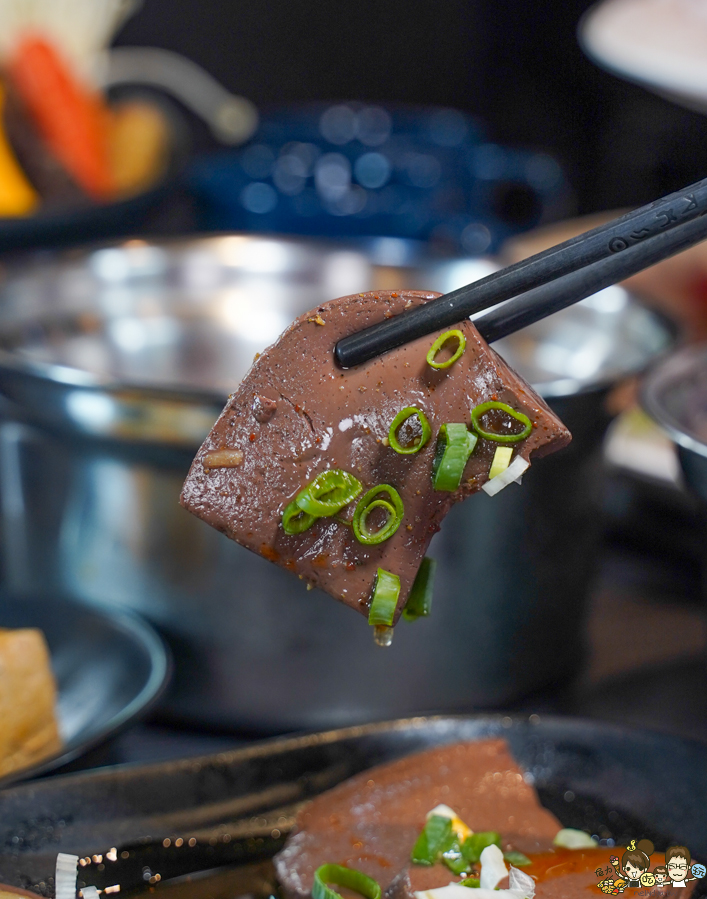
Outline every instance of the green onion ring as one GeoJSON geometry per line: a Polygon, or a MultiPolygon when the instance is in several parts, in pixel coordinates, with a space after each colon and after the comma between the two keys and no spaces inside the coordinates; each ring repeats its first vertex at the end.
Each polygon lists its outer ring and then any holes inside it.
{"type": "Polygon", "coordinates": [[[422,410],[412,406],[401,409],[397,414],[390,425],[388,437],[390,446],[399,454],[410,454],[417,453],[428,441],[431,435],[431,428],[427,419],[422,410]],[[419,444],[403,447],[399,442],[397,436],[398,429],[413,415],[417,415],[421,426],[422,432],[421,438],[419,444]]]}
{"type": "Polygon", "coordinates": [[[284,508],[282,515],[282,527],[286,534],[291,535],[300,534],[309,528],[313,524],[317,517],[306,512],[300,508],[294,500],[284,508]]]}
{"type": "Polygon", "coordinates": [[[496,401],[489,401],[476,406],[471,413],[471,423],[478,435],[494,442],[507,444],[514,443],[524,440],[531,434],[533,425],[530,419],[524,414],[515,410],[505,403],[496,401]],[[492,410],[499,410],[504,412],[525,426],[520,433],[500,434],[484,430],[480,423],[480,417],[492,410]]]}
{"type": "Polygon", "coordinates": [[[368,624],[373,625],[379,625],[392,626],[393,621],[401,586],[399,576],[378,567],[373,595],[369,609],[368,624]]]}
{"type": "Polygon", "coordinates": [[[424,557],[416,576],[406,604],[402,614],[406,620],[412,622],[421,617],[426,617],[430,615],[435,573],[437,564],[436,560],[428,557],[424,557]]]}
{"type": "Polygon", "coordinates": [[[363,488],[361,482],[351,473],[337,469],[331,469],[321,473],[295,497],[295,502],[300,509],[316,517],[332,516],[356,498],[363,488]]]}
{"type": "Polygon", "coordinates": [[[429,365],[436,369],[444,369],[448,368],[456,362],[465,351],[466,341],[465,336],[461,330],[454,329],[445,332],[436,339],[430,348],[427,354],[426,359],[429,365]],[[434,361],[436,356],[442,348],[450,339],[457,339],[458,343],[458,347],[452,356],[444,362],[439,363],[434,361]]]}
{"type": "Polygon", "coordinates": [[[339,886],[355,891],[367,899],[381,899],[381,888],[377,882],[358,870],[335,864],[324,864],[315,871],[312,889],[312,899],[342,899],[341,895],[329,887],[327,883],[333,883],[339,886]]]}
{"type": "Polygon", "coordinates": [[[359,542],[368,545],[375,545],[386,541],[396,532],[402,521],[404,513],[404,506],[398,491],[393,487],[387,484],[380,484],[368,490],[357,504],[352,520],[353,532],[359,542]],[[384,508],[389,514],[383,527],[374,532],[367,530],[367,518],[374,508],[384,508]],[[374,498],[383,493],[388,494],[390,501],[374,498]]]}
{"type": "Polygon", "coordinates": [[[455,491],[460,485],[466,464],[477,443],[478,438],[468,430],[465,424],[459,423],[447,423],[442,425],[439,432],[432,473],[433,487],[435,491],[455,491]]]}

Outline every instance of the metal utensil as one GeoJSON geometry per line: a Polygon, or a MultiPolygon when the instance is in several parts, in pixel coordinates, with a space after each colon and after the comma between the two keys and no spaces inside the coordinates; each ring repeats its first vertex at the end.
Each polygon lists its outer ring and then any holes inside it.
{"type": "Polygon", "coordinates": [[[178,99],[207,123],[215,137],[223,143],[231,145],[242,144],[252,136],[258,125],[258,114],[253,102],[229,92],[199,65],[179,54],[162,48],[148,47],[117,47],[107,52],[107,67],[103,83],[106,88],[128,83],[146,85],[163,89],[178,99]]]}

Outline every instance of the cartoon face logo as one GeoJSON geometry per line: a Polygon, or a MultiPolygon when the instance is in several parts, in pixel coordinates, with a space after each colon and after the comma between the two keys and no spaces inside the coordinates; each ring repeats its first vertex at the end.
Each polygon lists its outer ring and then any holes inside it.
{"type": "Polygon", "coordinates": [[[612,856],[611,860],[617,874],[627,881],[630,886],[637,887],[642,883],[641,879],[644,874],[649,873],[650,857],[654,850],[654,844],[649,840],[641,838],[640,842],[632,839],[622,856],[620,866],[618,857],[612,856]]]}
{"type": "Polygon", "coordinates": [[[707,873],[707,869],[704,864],[696,863],[692,865],[692,873],[695,878],[699,879],[704,877],[707,873]]]}
{"type": "Polygon", "coordinates": [[[673,884],[679,883],[683,887],[690,868],[691,858],[689,850],[683,846],[672,846],[666,852],[665,857],[667,872],[669,878],[673,884]]]}
{"type": "Polygon", "coordinates": [[[659,886],[665,885],[668,880],[667,870],[664,865],[660,865],[655,868],[652,872],[654,876],[656,884],[659,886]]]}
{"type": "Polygon", "coordinates": [[[640,882],[643,887],[651,887],[655,885],[656,879],[653,873],[649,872],[644,872],[640,878],[640,882]]]}

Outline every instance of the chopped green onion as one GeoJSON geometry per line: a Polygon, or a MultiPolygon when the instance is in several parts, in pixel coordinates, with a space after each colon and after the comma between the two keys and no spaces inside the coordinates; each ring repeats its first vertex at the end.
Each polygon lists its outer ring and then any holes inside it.
{"type": "Polygon", "coordinates": [[[515,850],[510,850],[504,853],[504,859],[514,866],[519,867],[526,866],[532,864],[532,860],[523,853],[515,850]]]}
{"type": "Polygon", "coordinates": [[[432,815],[428,819],[412,850],[411,861],[416,864],[429,866],[434,865],[442,854],[449,849],[456,838],[452,828],[452,822],[449,818],[436,815],[432,815]]]}
{"type": "Polygon", "coordinates": [[[464,841],[461,848],[462,854],[469,865],[479,862],[482,852],[487,846],[494,845],[501,846],[501,841],[500,834],[496,832],[491,831],[489,832],[480,832],[472,834],[464,841]]]}
{"type": "Polygon", "coordinates": [[[449,849],[442,853],[442,860],[449,869],[456,875],[460,875],[469,869],[469,864],[462,854],[458,839],[456,834],[449,849]]]}
{"type": "Polygon", "coordinates": [[[553,841],[554,846],[570,849],[575,849],[594,848],[598,845],[596,840],[587,833],[577,829],[569,828],[563,828],[558,832],[553,841]]]}
{"type": "Polygon", "coordinates": [[[489,473],[489,480],[493,479],[504,471],[509,467],[511,461],[513,450],[511,447],[498,447],[495,452],[489,473]]]}
{"type": "Polygon", "coordinates": [[[329,883],[355,891],[367,899],[381,899],[381,887],[377,882],[360,871],[335,864],[323,864],[315,871],[312,892],[313,899],[342,899],[341,895],[329,887],[329,883]]]}
{"type": "Polygon", "coordinates": [[[432,432],[428,421],[424,413],[416,407],[411,406],[401,409],[397,414],[390,425],[388,437],[389,444],[394,450],[400,454],[410,454],[417,453],[429,440],[432,432]],[[409,445],[404,446],[399,442],[397,434],[400,427],[410,418],[415,415],[417,415],[421,428],[421,435],[417,444],[413,440],[409,445]]]}
{"type": "Polygon", "coordinates": [[[462,331],[456,329],[447,331],[440,335],[434,342],[428,351],[426,359],[430,366],[437,369],[444,369],[449,367],[457,361],[465,351],[466,339],[462,331]],[[455,338],[458,342],[457,348],[452,356],[443,362],[439,363],[434,360],[436,356],[447,342],[455,338]]]}
{"type": "Polygon", "coordinates": [[[480,437],[499,443],[508,444],[522,441],[530,435],[533,426],[531,420],[524,414],[515,410],[510,406],[502,402],[494,401],[489,401],[476,406],[471,413],[471,422],[474,429],[480,437]],[[480,423],[481,417],[492,410],[502,411],[523,425],[523,430],[517,433],[498,433],[485,430],[480,423]]]}
{"type": "Polygon", "coordinates": [[[293,499],[285,508],[282,514],[282,527],[286,534],[293,535],[301,533],[308,529],[313,524],[317,517],[306,512],[301,509],[293,499]]]}
{"type": "Polygon", "coordinates": [[[428,557],[424,557],[416,576],[408,599],[402,614],[407,621],[414,621],[421,617],[426,617],[430,615],[435,572],[437,564],[435,560],[428,557]]]}
{"type": "Polygon", "coordinates": [[[374,545],[379,544],[387,540],[396,532],[402,521],[404,513],[404,506],[398,491],[393,487],[387,484],[380,484],[367,491],[358,503],[354,512],[352,523],[354,533],[358,541],[367,545],[374,545]],[[386,520],[383,526],[375,531],[369,530],[367,523],[368,518],[375,508],[380,508],[386,511],[386,520]],[[381,494],[387,494],[390,500],[374,499],[381,494]]]}
{"type": "Polygon", "coordinates": [[[468,870],[469,864],[464,855],[457,836],[453,829],[452,820],[445,816],[432,814],[428,817],[427,821],[414,846],[411,855],[412,862],[421,865],[433,865],[441,860],[454,873],[459,875],[468,870]]]}
{"type": "Polygon", "coordinates": [[[475,877],[466,877],[460,881],[460,885],[471,888],[480,888],[480,879],[475,877]]]}
{"type": "Polygon", "coordinates": [[[361,482],[351,473],[337,469],[331,469],[321,473],[295,497],[295,502],[299,508],[313,516],[320,517],[333,515],[356,498],[363,488],[361,482]]]}
{"type": "Polygon", "coordinates": [[[372,625],[381,625],[392,626],[394,615],[400,591],[400,580],[398,576],[378,567],[374,591],[369,610],[368,623],[372,625]]]}
{"type": "Polygon", "coordinates": [[[478,438],[467,429],[466,425],[459,423],[448,423],[442,425],[439,432],[432,473],[434,489],[438,491],[455,491],[460,485],[465,466],[477,442],[478,438]]]}

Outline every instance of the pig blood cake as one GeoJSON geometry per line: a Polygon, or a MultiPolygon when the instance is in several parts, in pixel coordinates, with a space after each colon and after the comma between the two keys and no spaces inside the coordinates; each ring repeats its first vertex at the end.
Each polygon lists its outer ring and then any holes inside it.
{"type": "Polygon", "coordinates": [[[521,475],[532,459],[567,445],[571,435],[538,395],[485,343],[469,320],[450,331],[419,339],[354,368],[343,370],[335,364],[333,349],[340,338],[437,297],[436,293],[400,290],[352,295],[329,302],[298,318],[280,338],[257,359],[199,450],[184,486],[181,501],[186,508],[239,543],[287,569],[366,616],[373,625],[394,626],[407,603],[410,616],[423,613],[431,565],[422,564],[428,544],[452,505],[482,488],[492,494],[521,475]]]}
{"type": "MultiPolygon", "coordinates": [[[[617,875],[611,856],[623,857],[623,848],[599,845],[587,834],[562,829],[562,824],[540,804],[537,794],[501,738],[436,747],[366,770],[311,800],[299,811],[294,831],[274,861],[285,899],[307,899],[315,884],[315,874],[323,866],[342,866],[373,879],[386,899],[487,899],[496,896],[500,899],[580,899],[623,892],[628,882],[617,875]],[[432,838],[446,824],[448,837],[430,854],[432,838]],[[483,885],[484,869],[491,860],[491,885],[483,885]],[[494,846],[495,861],[485,858],[486,847],[494,846]]],[[[651,857],[650,868],[663,863],[663,852],[651,857]]],[[[687,882],[684,896],[690,896],[697,881],[687,882]]],[[[644,895],[666,895],[657,887],[655,894],[646,888],[644,895]]],[[[641,895],[630,887],[623,895],[641,895]]]]}

